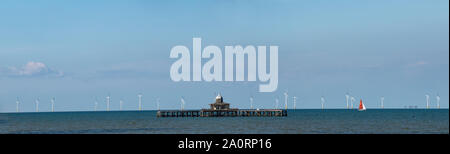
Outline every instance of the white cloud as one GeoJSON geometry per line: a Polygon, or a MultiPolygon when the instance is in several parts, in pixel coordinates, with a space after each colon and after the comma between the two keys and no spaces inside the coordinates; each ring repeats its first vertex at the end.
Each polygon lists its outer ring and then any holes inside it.
{"type": "Polygon", "coordinates": [[[0,72],[0,76],[17,77],[34,77],[38,76],[55,77],[61,77],[65,74],[63,72],[49,68],[44,63],[40,62],[36,62],[30,61],[23,66],[19,68],[15,67],[9,67],[5,69],[1,69],[0,72]]]}

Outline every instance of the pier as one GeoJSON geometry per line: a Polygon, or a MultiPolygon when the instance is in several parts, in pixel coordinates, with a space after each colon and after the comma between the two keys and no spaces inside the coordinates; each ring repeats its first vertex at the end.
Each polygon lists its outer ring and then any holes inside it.
{"type": "Polygon", "coordinates": [[[252,110],[248,109],[242,110],[236,109],[238,110],[215,110],[203,109],[201,110],[161,110],[157,112],[157,117],[250,117],[254,116],[259,117],[266,117],[279,116],[279,117],[283,116],[287,116],[287,110],[272,109],[252,110]]]}
{"type": "Polygon", "coordinates": [[[275,109],[242,109],[242,110],[235,108],[229,108],[229,103],[223,102],[223,97],[219,94],[216,98],[216,102],[210,105],[210,109],[192,110],[159,110],[157,113],[157,117],[271,117],[276,116],[278,117],[287,116],[287,110],[275,109]]]}

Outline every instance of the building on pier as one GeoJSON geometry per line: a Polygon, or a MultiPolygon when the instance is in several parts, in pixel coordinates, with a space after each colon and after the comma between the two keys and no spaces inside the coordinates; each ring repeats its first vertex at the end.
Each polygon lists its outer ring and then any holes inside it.
{"type": "Polygon", "coordinates": [[[213,110],[227,110],[231,108],[229,108],[230,104],[223,101],[223,98],[219,93],[217,97],[216,95],[216,99],[214,103],[210,104],[210,109],[213,110]]]}

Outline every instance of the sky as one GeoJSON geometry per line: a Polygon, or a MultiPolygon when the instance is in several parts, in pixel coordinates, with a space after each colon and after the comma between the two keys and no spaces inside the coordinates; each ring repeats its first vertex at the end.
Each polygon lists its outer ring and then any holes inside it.
{"type": "MultiPolygon", "coordinates": [[[[303,1],[289,0],[274,1],[244,0],[191,1],[155,0],[69,0],[65,1],[47,0],[1,0],[0,5],[0,112],[16,112],[16,98],[20,100],[20,112],[35,112],[35,100],[40,99],[39,111],[51,111],[50,98],[55,97],[55,111],[85,111],[94,109],[94,102],[98,100],[98,110],[106,110],[105,96],[111,95],[111,110],[119,110],[119,100],[124,100],[124,110],[137,110],[138,94],[143,93],[143,110],[157,110],[156,99],[160,100],[160,109],[179,109],[181,96],[186,100],[185,109],[207,108],[209,103],[214,102],[215,94],[220,92],[233,108],[250,108],[249,97],[254,96],[254,108],[275,108],[275,98],[284,103],[283,91],[289,93],[289,108],[293,108],[292,95],[297,97],[296,108],[321,108],[320,96],[325,98],[325,108],[346,108],[345,94],[349,93],[358,100],[362,99],[368,109],[380,107],[380,97],[385,97],[385,108],[403,108],[407,106],[426,107],[425,94],[430,95],[431,107],[436,108],[436,95],[441,97],[440,107],[449,108],[449,0],[339,0],[307,0],[303,1]],[[169,58],[171,47],[184,44],[192,53],[192,40],[195,36],[202,38],[202,46],[215,45],[223,49],[228,45],[279,46],[279,81],[277,91],[269,93],[258,93],[259,82],[173,82],[170,78],[170,66],[177,60],[169,58]]],[[[208,59],[202,59],[203,65],[208,59]]]]}

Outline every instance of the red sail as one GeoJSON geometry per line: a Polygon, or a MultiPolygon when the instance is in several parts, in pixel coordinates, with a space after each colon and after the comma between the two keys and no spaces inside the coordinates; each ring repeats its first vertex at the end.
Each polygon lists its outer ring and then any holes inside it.
{"type": "Polygon", "coordinates": [[[360,100],[359,109],[362,110],[363,108],[362,99],[360,100]]]}

